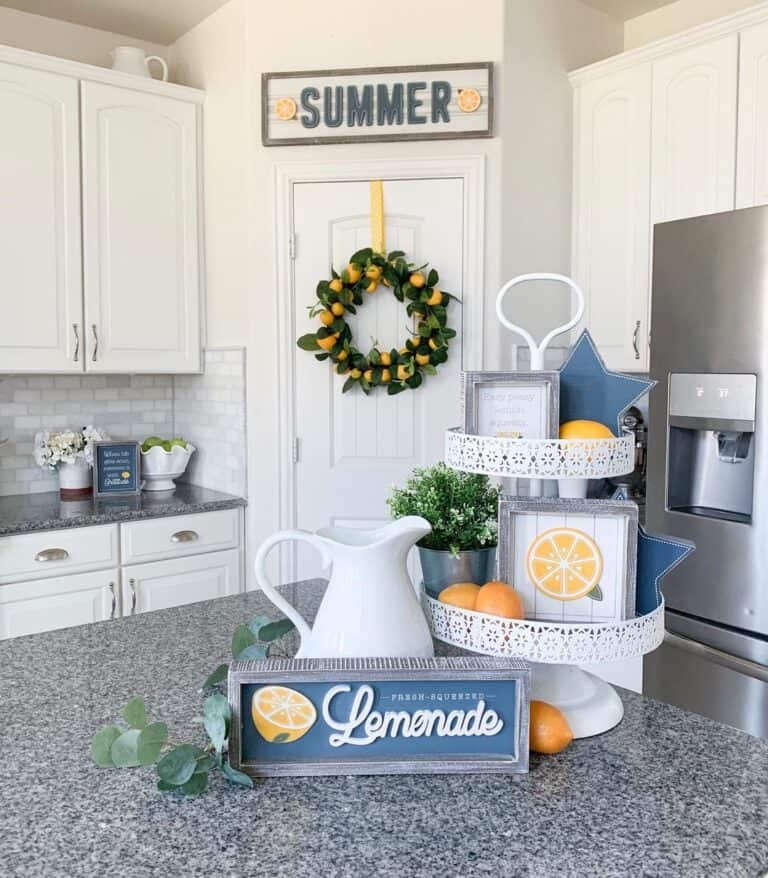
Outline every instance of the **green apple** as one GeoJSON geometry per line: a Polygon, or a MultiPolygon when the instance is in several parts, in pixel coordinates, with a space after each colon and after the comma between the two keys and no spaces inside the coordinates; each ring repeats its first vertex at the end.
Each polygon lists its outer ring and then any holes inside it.
{"type": "Polygon", "coordinates": [[[153,447],[159,446],[163,444],[163,440],[159,437],[155,436],[150,436],[144,440],[141,447],[144,452],[149,451],[153,447]]]}
{"type": "Polygon", "coordinates": [[[183,439],[178,437],[171,440],[171,446],[177,446],[186,449],[188,443],[183,439]]]}

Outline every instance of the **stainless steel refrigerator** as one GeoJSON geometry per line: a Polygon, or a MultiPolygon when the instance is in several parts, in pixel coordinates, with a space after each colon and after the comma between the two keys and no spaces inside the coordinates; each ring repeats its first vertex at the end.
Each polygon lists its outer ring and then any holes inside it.
{"type": "Polygon", "coordinates": [[[694,540],[697,551],[663,580],[667,633],[663,646],[644,660],[644,693],[768,738],[768,392],[768,207],[759,207],[655,225],[651,341],[651,374],[658,382],[650,397],[647,505],[647,527],[652,532],[672,534],[694,540]]]}

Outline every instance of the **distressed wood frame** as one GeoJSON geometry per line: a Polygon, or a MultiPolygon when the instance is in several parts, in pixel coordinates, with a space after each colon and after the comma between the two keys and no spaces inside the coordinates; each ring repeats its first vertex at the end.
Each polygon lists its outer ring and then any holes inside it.
{"type": "Polygon", "coordinates": [[[464,426],[464,432],[469,435],[477,434],[478,414],[478,388],[482,385],[494,385],[500,387],[511,385],[529,386],[536,385],[544,385],[548,388],[547,398],[547,426],[546,435],[539,437],[527,437],[525,438],[557,439],[559,434],[559,388],[560,374],[556,371],[541,371],[535,372],[519,371],[499,372],[467,371],[462,374],[462,402],[464,426]]]}
{"type": "Polygon", "coordinates": [[[93,467],[93,499],[100,499],[120,497],[130,497],[140,495],[142,490],[141,469],[141,443],[133,440],[98,440],[93,443],[94,448],[93,467]],[[135,446],[134,450],[136,473],[136,489],[131,491],[99,491],[99,467],[98,450],[103,447],[128,446],[135,446]]]}
{"type": "Polygon", "coordinates": [[[518,774],[528,772],[530,665],[519,659],[470,656],[450,658],[273,659],[264,661],[232,662],[228,677],[228,695],[232,714],[228,756],[233,767],[253,777],[398,774],[441,774],[452,773],[475,774],[518,774]],[[241,722],[242,712],[241,694],[243,684],[265,683],[413,681],[460,681],[465,680],[516,681],[516,753],[507,758],[483,755],[473,759],[459,756],[441,759],[410,757],[350,761],[342,759],[295,762],[244,762],[242,758],[241,722]]]}

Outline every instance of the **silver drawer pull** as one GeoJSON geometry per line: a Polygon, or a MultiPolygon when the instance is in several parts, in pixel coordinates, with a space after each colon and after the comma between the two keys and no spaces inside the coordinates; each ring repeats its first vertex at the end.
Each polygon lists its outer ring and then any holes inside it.
{"type": "Polygon", "coordinates": [[[62,561],[69,558],[69,554],[66,549],[56,548],[50,548],[37,553],[34,560],[37,562],[45,562],[62,561]]]}
{"type": "Polygon", "coordinates": [[[199,539],[198,533],[193,530],[184,530],[174,533],[171,537],[171,542],[178,543],[193,542],[199,539]]]}
{"type": "Polygon", "coordinates": [[[117,604],[117,600],[114,581],[107,584],[111,594],[111,611],[110,618],[111,620],[115,619],[116,613],[117,604]]]}
{"type": "Polygon", "coordinates": [[[135,579],[131,578],[129,580],[129,586],[131,590],[131,605],[130,614],[134,616],[136,612],[137,596],[136,587],[135,583],[135,579]]]}

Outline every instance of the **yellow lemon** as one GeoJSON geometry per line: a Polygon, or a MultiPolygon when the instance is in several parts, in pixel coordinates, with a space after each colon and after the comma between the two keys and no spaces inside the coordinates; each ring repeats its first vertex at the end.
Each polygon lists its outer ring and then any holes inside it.
{"type": "Polygon", "coordinates": [[[584,597],[598,585],[603,571],[603,559],[598,545],[588,534],[575,528],[556,527],[539,534],[529,547],[526,562],[528,576],[538,591],[556,600],[571,601],[584,597]]]}
{"type": "Polygon", "coordinates": [[[464,609],[471,610],[475,610],[478,595],[480,591],[480,587],[476,584],[472,583],[457,583],[447,587],[440,592],[438,596],[438,600],[444,603],[464,609]]]}
{"type": "Polygon", "coordinates": [[[508,584],[501,581],[490,581],[481,587],[478,593],[475,607],[476,611],[500,617],[520,620],[524,619],[524,604],[521,595],[508,584]]]}
{"type": "Polygon", "coordinates": [[[374,293],[376,290],[378,286],[378,281],[374,280],[372,280],[368,286],[366,288],[366,292],[370,293],[374,293]]]}
{"type": "Polygon", "coordinates": [[[363,377],[366,381],[370,383],[372,380],[373,375],[373,371],[372,369],[368,369],[363,372],[363,377]]]}
{"type": "Polygon", "coordinates": [[[424,287],[426,283],[426,278],[422,272],[415,272],[409,276],[409,280],[410,284],[415,288],[420,289],[424,287]]]}
{"type": "Polygon", "coordinates": [[[411,376],[406,365],[398,365],[396,375],[398,380],[403,381],[407,379],[411,376]]]}
{"type": "Polygon", "coordinates": [[[471,113],[476,111],[480,107],[482,100],[480,93],[474,88],[465,88],[459,90],[457,101],[458,105],[462,112],[471,113]]]}
{"type": "Polygon", "coordinates": [[[284,686],[270,685],[258,689],[252,697],[251,713],[254,724],[262,737],[270,743],[290,743],[301,738],[311,729],[317,718],[317,712],[311,701],[302,693],[284,686]]]}
{"type": "Polygon", "coordinates": [[[338,317],[343,315],[345,312],[345,308],[343,304],[339,302],[334,302],[331,307],[331,310],[334,315],[338,317]]]}
{"type": "Polygon", "coordinates": [[[389,369],[386,368],[382,370],[381,376],[381,380],[382,384],[386,384],[391,382],[392,377],[391,372],[389,369]]]}
{"type": "Polygon", "coordinates": [[[297,105],[295,100],[289,97],[285,97],[277,100],[275,106],[275,114],[277,118],[282,121],[289,121],[295,117],[297,110],[297,105]]]}
{"type": "Polygon", "coordinates": [[[417,353],[415,358],[417,363],[422,366],[427,365],[430,360],[429,354],[419,354],[417,353]]]}
{"type": "Polygon", "coordinates": [[[429,347],[433,350],[437,350],[440,346],[439,342],[435,339],[434,338],[430,338],[428,343],[429,347]]]}
{"type": "Polygon", "coordinates": [[[348,353],[346,350],[342,350],[337,356],[337,360],[342,362],[348,359],[348,353]]]}
{"type": "Polygon", "coordinates": [[[359,265],[355,263],[349,263],[346,270],[348,275],[350,284],[356,284],[360,280],[362,273],[361,269],[359,265]]]}
{"type": "Polygon", "coordinates": [[[369,279],[378,281],[382,275],[382,270],[379,265],[373,265],[369,266],[366,270],[366,275],[369,279]]]}
{"type": "Polygon", "coordinates": [[[319,313],[319,320],[323,325],[328,326],[334,321],[334,315],[330,312],[332,311],[324,310],[319,313]]]}
{"type": "Polygon", "coordinates": [[[426,302],[427,305],[432,307],[439,306],[442,302],[442,292],[438,289],[434,289],[433,292],[426,302]]]}
{"type": "Polygon", "coordinates": [[[360,378],[362,375],[362,371],[358,369],[354,368],[350,371],[350,377],[351,377],[356,380],[360,378]]]}
{"type": "Polygon", "coordinates": [[[567,421],[560,426],[559,438],[564,440],[583,439],[594,439],[613,438],[614,435],[609,428],[601,423],[591,420],[579,420],[567,421]]]}
{"type": "Polygon", "coordinates": [[[391,356],[389,352],[382,352],[380,355],[380,362],[382,366],[387,366],[391,365],[392,361],[391,356]]]}
{"type": "Polygon", "coordinates": [[[329,287],[332,291],[336,293],[340,293],[343,289],[343,281],[339,278],[333,278],[329,283],[329,287]]]}
{"type": "Polygon", "coordinates": [[[319,347],[326,351],[330,351],[334,346],[338,338],[338,333],[326,336],[323,338],[317,338],[317,343],[319,347]]]}
{"type": "Polygon", "coordinates": [[[535,752],[546,754],[556,754],[565,749],[573,741],[573,733],[565,717],[559,709],[545,702],[534,700],[530,704],[530,749],[535,752]]]}

